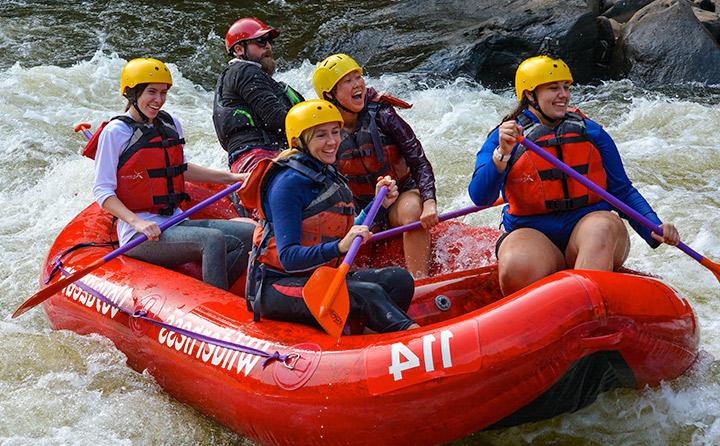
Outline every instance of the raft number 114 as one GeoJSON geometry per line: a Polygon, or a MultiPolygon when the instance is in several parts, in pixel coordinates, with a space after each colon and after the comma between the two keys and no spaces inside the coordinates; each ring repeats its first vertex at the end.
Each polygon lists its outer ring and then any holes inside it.
{"type": "MultiPolygon", "coordinates": [[[[420,358],[407,346],[403,342],[391,344],[391,364],[388,368],[388,372],[393,375],[394,381],[398,381],[403,379],[402,373],[406,371],[420,366],[420,358]]],[[[430,372],[435,371],[435,359],[433,353],[433,345],[436,341],[435,335],[429,334],[422,337],[422,355],[425,371],[430,372]]],[[[452,359],[450,351],[450,339],[453,338],[453,333],[447,329],[440,332],[440,353],[443,368],[447,369],[452,367],[452,359]]]]}

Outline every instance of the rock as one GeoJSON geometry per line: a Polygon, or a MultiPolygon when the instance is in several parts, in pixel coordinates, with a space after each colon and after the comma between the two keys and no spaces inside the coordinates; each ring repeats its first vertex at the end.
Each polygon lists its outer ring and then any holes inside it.
{"type": "Polygon", "coordinates": [[[716,41],[720,41],[720,16],[718,13],[700,9],[698,8],[693,8],[693,12],[698,19],[708,31],[712,34],[716,41]]]}
{"type": "Polygon", "coordinates": [[[306,47],[306,57],[316,61],[334,52],[347,51],[372,71],[415,71],[434,73],[447,77],[470,76],[489,86],[508,86],[513,82],[515,70],[521,61],[537,54],[541,43],[547,36],[558,40],[557,54],[569,64],[577,81],[585,83],[608,76],[608,71],[598,65],[598,60],[605,50],[598,38],[598,24],[586,0],[478,0],[471,2],[463,0],[416,0],[395,2],[374,11],[331,19],[323,25],[306,47]]]}
{"type": "Polygon", "coordinates": [[[694,0],[694,2],[695,6],[703,10],[711,12],[715,12],[716,10],[716,6],[713,0],[694,0]]]}
{"type": "Polygon", "coordinates": [[[614,6],[616,2],[616,0],[607,0],[602,2],[601,13],[601,14],[604,13],[614,6]]]}
{"type": "Polygon", "coordinates": [[[620,23],[628,22],[635,13],[652,2],[654,0],[621,0],[616,2],[613,6],[603,13],[603,17],[611,18],[620,23]]]}
{"type": "Polygon", "coordinates": [[[701,23],[694,13],[690,3],[684,0],[656,0],[638,12],[625,26],[622,37],[618,43],[618,49],[623,67],[623,74],[632,80],[648,86],[656,86],[692,82],[720,84],[720,48],[715,39],[701,23]]]}

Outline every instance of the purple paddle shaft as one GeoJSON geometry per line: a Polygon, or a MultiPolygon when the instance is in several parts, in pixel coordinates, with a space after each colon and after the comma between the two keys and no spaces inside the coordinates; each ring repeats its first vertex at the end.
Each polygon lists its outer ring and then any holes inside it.
{"type": "MultiPolygon", "coordinates": [[[[369,240],[371,243],[395,236],[406,231],[418,229],[423,225],[419,221],[392,228],[372,235],[369,240]]],[[[459,217],[485,209],[495,206],[495,204],[487,206],[473,206],[445,213],[439,216],[438,221],[440,222],[459,217]]]]}
{"type": "MultiPolygon", "coordinates": [[[[363,225],[368,226],[373,222],[376,215],[388,190],[384,185],[376,196],[368,213],[363,221],[363,225]]],[[[350,248],[343,261],[344,264],[351,264],[361,244],[362,240],[362,236],[356,236],[353,241],[350,248]]]]}
{"type": "MultiPolygon", "coordinates": [[[[196,204],[185,211],[163,222],[159,226],[161,232],[173,226],[198,211],[241,188],[242,183],[238,182],[196,204]]],[[[144,234],[141,235],[119,248],[102,257],[105,262],[119,256],[147,240],[147,236],[144,234]]]]}
{"type": "MultiPolygon", "coordinates": [[[[569,166],[553,156],[530,140],[523,137],[517,139],[521,144],[534,152],[546,161],[559,168],[562,172],[576,180],[619,210],[646,228],[662,236],[662,229],[657,225],[588,179],[580,174],[569,166]]],[[[676,246],[697,261],[700,262],[704,257],[685,244],[681,242],[676,246]]]]}

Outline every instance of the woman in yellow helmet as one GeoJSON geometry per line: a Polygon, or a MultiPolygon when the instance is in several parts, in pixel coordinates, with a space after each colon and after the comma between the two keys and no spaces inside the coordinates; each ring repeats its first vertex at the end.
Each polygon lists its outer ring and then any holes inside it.
{"type": "Polygon", "coordinates": [[[211,169],[187,162],[183,148],[185,143],[180,122],[162,109],[172,82],[171,74],[163,62],[149,58],[139,58],[128,61],[121,73],[120,92],[127,100],[126,113],[115,117],[102,125],[89,142],[83,154],[95,159],[95,178],[93,193],[98,204],[118,219],[117,232],[120,246],[143,233],[150,239],[127,252],[129,256],[164,266],[172,266],[195,260],[202,260],[203,281],[226,290],[245,270],[254,225],[244,222],[217,220],[186,220],[160,233],[159,224],[181,212],[177,205],[189,198],[184,189],[184,180],[228,184],[243,181],[246,175],[211,169]]]}
{"type": "Polygon", "coordinates": [[[431,249],[429,228],[438,223],[434,174],[420,142],[409,125],[395,111],[393,106],[409,108],[409,104],[387,95],[378,94],[374,89],[366,87],[360,66],[349,56],[337,53],[319,63],[313,74],[313,85],[319,97],[332,103],[338,107],[344,120],[343,139],[338,154],[338,167],[341,173],[347,177],[356,202],[362,207],[372,200],[373,187],[378,176],[391,175],[397,182],[401,195],[385,216],[385,225],[394,227],[421,220],[423,229],[405,232],[403,243],[407,267],[415,277],[426,277],[429,271],[431,249]]]}
{"type": "Polygon", "coordinates": [[[562,60],[538,55],[522,62],[516,72],[515,86],[518,105],[489,136],[477,155],[474,173],[469,188],[470,197],[478,206],[493,203],[500,191],[508,204],[503,211],[503,225],[505,232],[498,241],[496,248],[501,287],[504,294],[512,293],[541,278],[565,268],[614,271],[621,267],[629,252],[629,239],[626,227],[607,202],[532,152],[517,144],[516,137],[522,134],[625,203],[663,227],[664,238],[631,221],[631,227],[654,248],[662,242],[675,245],[680,240],[676,228],[671,224],[662,224],[650,206],[628,179],[615,143],[602,127],[576,109],[569,108],[570,89],[573,79],[569,68],[562,60]]]}
{"type": "MultiPolygon", "coordinates": [[[[302,289],[315,269],[323,265],[338,266],[357,235],[367,240],[370,234],[368,227],[358,224],[364,219],[365,209],[356,219],[353,199],[344,177],[334,168],[343,119],[335,106],[323,100],[308,100],[292,107],[285,120],[289,149],[274,161],[265,160],[254,172],[243,189],[243,203],[258,209],[262,227],[255,233],[253,255],[249,271],[248,302],[256,314],[256,320],[260,316],[315,325],[315,320],[302,298],[302,289]]],[[[347,287],[350,298],[350,317],[365,317],[367,327],[377,332],[404,330],[416,326],[406,313],[414,292],[414,282],[409,273],[401,268],[391,267],[380,269],[369,269],[350,272],[347,276],[347,287]]],[[[374,187],[388,186],[389,191],[382,204],[386,209],[399,197],[395,181],[386,176],[379,179],[374,187]]]]}

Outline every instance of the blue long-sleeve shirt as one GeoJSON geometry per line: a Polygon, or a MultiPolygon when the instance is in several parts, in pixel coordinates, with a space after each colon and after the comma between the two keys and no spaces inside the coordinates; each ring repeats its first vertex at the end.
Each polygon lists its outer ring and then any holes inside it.
{"type": "MultiPolygon", "coordinates": [[[[301,246],[302,211],[317,197],[320,191],[318,184],[306,176],[291,168],[287,168],[280,172],[271,180],[266,197],[262,204],[267,220],[272,221],[280,263],[287,272],[299,272],[312,270],[331,260],[343,255],[339,249],[339,239],[311,246],[301,246]]],[[[334,168],[323,164],[310,156],[303,154],[305,161],[309,160],[320,171],[334,168]]],[[[355,224],[361,224],[370,206],[369,204],[355,219],[355,224]]],[[[380,213],[385,208],[380,207],[380,213]]]]}
{"type": "MultiPolygon", "coordinates": [[[[658,225],[662,224],[653,209],[632,184],[625,171],[618,149],[609,134],[598,124],[587,118],[585,120],[588,137],[599,151],[607,177],[607,191],[626,204],[658,225]]],[[[477,154],[474,173],[468,188],[469,195],[474,203],[479,206],[489,205],[495,201],[499,193],[504,193],[504,182],[507,172],[498,172],[492,160],[493,152],[500,144],[497,127],[489,136],[477,154]]],[[[568,234],[574,227],[568,227],[568,222],[576,222],[583,216],[596,210],[613,210],[612,206],[604,200],[572,211],[564,211],[532,216],[514,216],[507,213],[508,205],[503,208],[503,227],[508,232],[521,227],[530,227],[549,235],[551,239],[557,234],[568,234]]],[[[631,226],[653,249],[660,244],[651,237],[651,232],[633,220],[628,220],[631,226]]],[[[526,109],[523,114],[537,123],[537,117],[526,109]]],[[[628,219],[624,214],[620,213],[621,217],[628,219]]]]}

